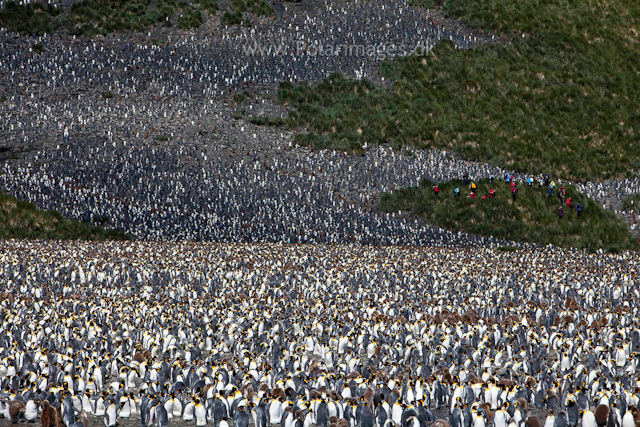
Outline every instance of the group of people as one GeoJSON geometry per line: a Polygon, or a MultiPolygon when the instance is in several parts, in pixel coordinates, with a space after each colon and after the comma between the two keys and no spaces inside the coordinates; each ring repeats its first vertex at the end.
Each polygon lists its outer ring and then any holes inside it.
{"type": "MultiPolygon", "coordinates": [[[[564,204],[568,209],[573,209],[574,205],[571,197],[566,197],[566,191],[563,184],[558,190],[558,197],[560,200],[560,206],[558,210],[558,216],[561,220],[564,216],[564,204]]],[[[538,181],[538,188],[542,188],[545,184],[547,187],[547,196],[553,196],[553,190],[557,187],[555,181],[552,181],[547,174],[540,174],[538,181]]],[[[506,184],[510,186],[510,191],[513,201],[516,202],[518,193],[517,180],[514,174],[506,173],[504,179],[506,184]]],[[[477,184],[471,180],[468,173],[464,171],[463,176],[463,184],[469,188],[469,197],[473,199],[476,197],[477,188],[477,184]]],[[[486,189],[482,199],[495,198],[496,192],[492,186],[486,189]]],[[[582,216],[583,206],[579,201],[576,207],[577,217],[582,216]]],[[[438,196],[440,192],[440,186],[437,184],[431,187],[435,195],[438,196]]],[[[525,179],[529,187],[533,187],[534,183],[532,177],[528,176],[525,179]]],[[[461,194],[459,186],[454,189],[454,197],[460,197],[461,194]]],[[[490,183],[493,184],[496,176],[492,175],[489,178],[490,183]]]]}

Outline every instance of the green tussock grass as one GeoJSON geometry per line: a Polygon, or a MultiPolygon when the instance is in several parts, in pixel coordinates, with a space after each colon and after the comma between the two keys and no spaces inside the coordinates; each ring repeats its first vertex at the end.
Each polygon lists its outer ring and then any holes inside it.
{"type": "Polygon", "coordinates": [[[286,119],[278,117],[256,116],[252,116],[247,119],[247,121],[256,125],[267,126],[281,126],[286,123],[286,119]]]}
{"type": "Polygon", "coordinates": [[[43,52],[44,50],[44,46],[42,43],[39,43],[32,45],[32,47],[31,47],[34,53],[39,54],[43,52]]]}
{"type": "Polygon", "coordinates": [[[216,0],[199,0],[198,3],[200,7],[204,10],[206,10],[212,15],[216,15],[218,10],[219,10],[219,6],[216,0]]]}
{"type": "MultiPolygon", "coordinates": [[[[72,240],[133,240],[132,236],[128,235],[116,230],[106,230],[101,227],[92,226],[86,222],[72,221],[66,219],[59,213],[55,211],[45,211],[37,209],[33,204],[22,201],[0,192],[0,238],[5,239],[15,238],[20,239],[49,239],[72,240]]],[[[105,224],[109,222],[108,218],[97,218],[96,223],[105,224]]]]}
{"type": "Polygon", "coordinates": [[[234,94],[233,97],[234,102],[238,104],[244,104],[249,98],[250,100],[251,95],[247,90],[240,92],[234,94]]]}
{"type": "Polygon", "coordinates": [[[549,0],[541,3],[533,0],[452,0],[443,5],[444,13],[465,22],[509,36],[513,41],[505,45],[485,45],[469,50],[455,50],[451,42],[441,42],[425,57],[414,56],[382,62],[380,71],[394,82],[387,88],[334,75],[315,85],[282,83],[276,99],[293,108],[287,121],[288,128],[310,128],[310,135],[300,135],[298,142],[321,148],[349,150],[367,143],[445,149],[472,160],[478,160],[524,172],[548,171],[556,176],[578,180],[628,176],[640,163],[638,140],[640,136],[640,2],[633,0],[549,0]]]}
{"type": "Polygon", "coordinates": [[[147,0],[85,0],[80,3],[73,4],[70,8],[56,8],[52,6],[35,3],[23,5],[10,1],[0,11],[0,25],[14,32],[25,34],[37,34],[50,33],[58,29],[63,29],[72,35],[93,37],[97,35],[128,31],[141,32],[156,25],[171,26],[175,24],[181,29],[188,30],[199,28],[205,20],[203,11],[215,16],[219,8],[217,0],[198,0],[176,4],[175,0],[161,0],[154,2],[147,0]]]}
{"type": "Polygon", "coordinates": [[[556,190],[552,196],[546,195],[546,188],[529,187],[520,184],[517,200],[513,201],[509,186],[502,182],[497,181],[492,184],[487,179],[477,182],[478,189],[476,199],[469,198],[469,191],[462,181],[454,180],[440,184],[440,194],[436,197],[432,189],[433,183],[425,180],[419,186],[383,194],[380,200],[380,209],[386,212],[404,211],[418,216],[426,222],[451,230],[510,240],[577,248],[592,251],[603,249],[610,252],[617,252],[628,249],[637,249],[638,244],[631,234],[624,221],[616,217],[613,212],[605,209],[597,202],[578,192],[571,186],[566,186],[566,196],[572,198],[573,210],[564,205],[564,217],[559,220],[558,209],[561,203],[556,190]],[[496,190],[495,198],[481,198],[490,187],[496,190]],[[580,201],[583,206],[582,216],[578,217],[576,207],[580,201]],[[457,186],[462,191],[459,197],[454,197],[454,190],[457,186]]]}
{"type": "Polygon", "coordinates": [[[201,11],[193,7],[187,5],[182,8],[182,13],[178,19],[178,27],[183,30],[187,30],[199,28],[204,21],[201,11]]]}
{"type": "Polygon", "coordinates": [[[636,193],[628,196],[623,200],[623,210],[629,211],[634,210],[638,212],[640,212],[640,193],[636,193]]]}
{"type": "Polygon", "coordinates": [[[50,5],[46,5],[38,3],[32,3],[25,5],[20,5],[13,1],[8,1],[0,11],[0,26],[4,27],[13,32],[25,34],[38,34],[51,33],[54,28],[52,25],[52,18],[59,14],[60,10],[50,5]]]}
{"type": "Polygon", "coordinates": [[[86,0],[73,5],[67,15],[62,18],[62,24],[66,27],[70,34],[77,35],[86,35],[91,37],[101,34],[105,35],[110,33],[130,30],[140,32],[154,24],[153,17],[146,14],[149,6],[148,0],[86,0]]]}
{"type": "Polygon", "coordinates": [[[415,7],[420,7],[428,9],[429,9],[433,8],[442,4],[439,0],[409,0],[409,5],[415,7]]]}
{"type": "Polygon", "coordinates": [[[223,13],[223,21],[228,25],[238,25],[251,26],[251,21],[247,15],[249,12],[255,16],[260,17],[267,17],[275,15],[275,11],[271,5],[263,0],[232,0],[230,4],[230,8],[223,13]]]}

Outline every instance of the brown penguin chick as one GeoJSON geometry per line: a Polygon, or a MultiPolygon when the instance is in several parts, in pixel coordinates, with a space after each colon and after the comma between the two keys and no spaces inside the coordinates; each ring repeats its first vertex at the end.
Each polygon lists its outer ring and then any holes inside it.
{"type": "Polygon", "coordinates": [[[525,422],[526,427],[541,427],[540,421],[537,416],[533,415],[527,418],[525,422]]]}
{"type": "Polygon", "coordinates": [[[431,427],[449,427],[449,423],[447,421],[440,419],[438,419],[431,424],[431,427]]]}
{"type": "Polygon", "coordinates": [[[528,408],[528,404],[525,398],[518,398],[517,400],[518,404],[519,402],[520,408],[526,415],[528,408]]]}
{"type": "Polygon", "coordinates": [[[275,398],[280,398],[285,399],[286,397],[286,393],[281,388],[277,387],[272,390],[272,396],[275,398]]]}
{"type": "Polygon", "coordinates": [[[336,424],[336,426],[338,422],[338,418],[335,416],[331,416],[329,419],[329,423],[332,424],[336,424]]]}
{"type": "Polygon", "coordinates": [[[347,420],[343,418],[340,418],[338,422],[338,427],[348,427],[349,424],[347,420]]]}
{"type": "Polygon", "coordinates": [[[56,427],[56,412],[55,410],[46,399],[43,403],[42,410],[41,423],[41,427],[56,427]]]}
{"type": "Polygon", "coordinates": [[[83,424],[84,427],[88,427],[89,426],[87,413],[83,410],[81,412],[80,410],[79,416],[78,414],[80,420],[83,424]]]}
{"type": "Polygon", "coordinates": [[[631,412],[634,418],[635,423],[637,427],[640,426],[640,410],[638,410],[638,408],[634,406],[629,406],[628,410],[631,412]]]}
{"type": "Polygon", "coordinates": [[[247,385],[242,385],[239,389],[240,392],[242,396],[246,398],[247,389],[247,385]]]}
{"type": "Polygon", "coordinates": [[[487,415],[487,417],[488,421],[487,424],[491,424],[491,423],[493,420],[494,413],[491,409],[491,407],[490,403],[485,402],[481,404],[480,403],[479,408],[485,409],[484,410],[487,415]]]}
{"type": "Polygon", "coordinates": [[[17,400],[13,400],[9,402],[9,412],[10,418],[13,423],[17,422],[19,418],[24,416],[24,413],[26,409],[25,404],[22,402],[17,400]]]}
{"type": "Polygon", "coordinates": [[[601,405],[597,405],[594,411],[594,415],[596,420],[596,424],[600,427],[607,425],[607,423],[609,416],[610,409],[608,405],[599,404],[601,405]]]}
{"type": "Polygon", "coordinates": [[[375,356],[380,357],[382,351],[382,347],[378,345],[378,346],[375,347],[374,352],[375,356]]]}
{"type": "Polygon", "coordinates": [[[514,382],[508,379],[504,378],[502,378],[499,382],[498,384],[507,387],[512,387],[514,384],[514,382]]]}
{"type": "Polygon", "coordinates": [[[201,397],[205,397],[207,395],[208,391],[212,386],[211,384],[206,384],[203,388],[201,393],[201,397]]]}
{"type": "Polygon", "coordinates": [[[308,368],[308,373],[313,376],[315,376],[317,370],[319,369],[317,363],[314,359],[310,364],[308,368]]]}
{"type": "Polygon", "coordinates": [[[442,317],[440,313],[436,313],[436,314],[433,319],[433,322],[437,324],[441,324],[442,322],[442,317]]]}
{"type": "Polygon", "coordinates": [[[559,401],[557,394],[551,389],[546,389],[545,391],[547,399],[548,398],[550,398],[554,397],[559,401]]]}
{"type": "Polygon", "coordinates": [[[64,423],[62,415],[61,410],[62,405],[61,404],[56,408],[55,413],[55,426],[58,427],[66,427],[64,423]]]}
{"type": "Polygon", "coordinates": [[[370,387],[366,389],[364,396],[365,401],[367,402],[371,402],[372,397],[373,393],[373,391],[370,387]]]}
{"type": "Polygon", "coordinates": [[[41,422],[41,427],[49,427],[50,423],[49,418],[49,413],[48,408],[50,408],[49,403],[46,399],[42,405],[41,422]]]}

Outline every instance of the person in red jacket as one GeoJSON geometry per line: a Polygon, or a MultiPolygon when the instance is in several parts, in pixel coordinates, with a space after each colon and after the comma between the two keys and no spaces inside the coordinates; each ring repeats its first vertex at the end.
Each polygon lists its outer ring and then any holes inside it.
{"type": "Polygon", "coordinates": [[[440,191],[439,187],[437,186],[439,185],[434,185],[432,189],[433,189],[435,196],[438,196],[440,191]]]}
{"type": "Polygon", "coordinates": [[[572,202],[571,197],[568,197],[566,200],[566,205],[570,210],[572,207],[572,202]]]}

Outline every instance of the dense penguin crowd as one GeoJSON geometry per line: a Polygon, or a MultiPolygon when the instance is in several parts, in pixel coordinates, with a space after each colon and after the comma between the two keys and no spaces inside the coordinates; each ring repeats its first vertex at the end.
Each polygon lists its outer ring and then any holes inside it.
{"type": "Polygon", "coordinates": [[[107,425],[159,426],[176,425],[323,427],[537,427],[582,426],[635,427],[640,426],[638,369],[640,341],[637,301],[640,297],[640,259],[637,254],[589,255],[579,251],[548,249],[506,253],[485,248],[472,249],[376,247],[349,245],[272,245],[172,243],[104,243],[4,241],[0,243],[0,279],[4,285],[0,300],[0,414],[14,422],[37,421],[43,426],[86,426],[96,421],[107,425]]]}
{"type": "Polygon", "coordinates": [[[279,151],[264,159],[251,152],[241,152],[236,156],[228,156],[225,149],[187,150],[181,148],[151,147],[103,142],[99,144],[74,145],[74,151],[58,149],[39,154],[30,164],[21,166],[5,164],[0,174],[0,185],[20,198],[32,201],[44,208],[57,210],[72,218],[111,218],[112,225],[142,239],[161,240],[202,240],[246,242],[343,243],[432,245],[468,244],[475,245],[501,245],[503,241],[447,231],[398,214],[381,214],[375,211],[377,192],[416,184],[425,177],[439,181],[460,176],[460,170],[472,170],[479,175],[500,171],[480,164],[451,160],[438,151],[421,151],[413,158],[386,148],[373,148],[363,157],[328,151],[300,156],[288,151],[279,151]],[[186,164],[183,160],[186,155],[191,159],[186,164]]]}
{"type": "Polygon", "coordinates": [[[404,0],[390,2],[357,0],[337,5],[326,3],[298,11],[281,11],[278,16],[249,29],[240,30],[217,27],[213,30],[194,34],[152,31],[145,35],[115,35],[93,40],[57,34],[26,38],[0,30],[0,67],[3,77],[2,93],[8,100],[0,105],[0,111],[5,119],[0,126],[6,140],[22,143],[43,134],[64,136],[83,126],[118,135],[135,135],[140,120],[154,123],[184,115],[196,122],[213,99],[250,85],[274,85],[283,81],[315,81],[338,71],[353,77],[376,77],[378,61],[392,57],[390,46],[401,47],[410,54],[418,46],[423,54],[441,39],[451,40],[459,48],[471,47],[483,41],[492,42],[495,37],[474,31],[460,25],[444,25],[427,11],[409,7],[404,0]],[[99,96],[101,92],[111,92],[117,97],[135,98],[135,102],[116,104],[106,102],[99,96]],[[31,47],[42,43],[45,52],[36,55],[31,47]]]}
{"type": "MultiPolygon", "coordinates": [[[[424,177],[438,183],[467,174],[475,180],[513,172],[432,150],[412,150],[411,156],[385,147],[368,147],[361,156],[295,147],[291,131],[255,126],[231,115],[244,108],[248,115],[284,116],[287,110],[267,98],[281,81],[316,81],[334,72],[387,84],[376,70],[390,46],[428,50],[441,40],[450,40],[459,50],[507,40],[442,19],[431,11],[409,7],[406,1],[356,0],[309,6],[275,2],[276,17],[257,21],[253,28],[225,28],[217,17],[195,32],[155,29],[147,34],[116,35],[91,39],[52,35],[23,38],[0,29],[0,117],[0,158],[18,147],[26,155],[0,165],[0,188],[43,208],[60,210],[67,217],[104,221],[143,240],[135,243],[0,240],[0,424],[34,422],[44,427],[163,427],[183,425],[241,427],[640,427],[640,319],[640,254],[605,255],[509,242],[439,229],[401,213],[385,214],[374,211],[379,193],[418,184],[424,177]],[[248,100],[238,107],[233,94],[247,90],[248,100]],[[347,53],[360,48],[376,48],[376,55],[347,53]],[[338,54],[320,54],[323,48],[343,46],[338,54]],[[519,247],[512,253],[496,249],[506,244],[519,247]]],[[[640,191],[640,179],[575,184],[579,190],[617,211],[624,196],[640,191]]],[[[636,214],[621,212],[635,228],[636,214]]]]}
{"type": "MultiPolygon", "coordinates": [[[[364,157],[344,158],[341,153],[323,152],[305,160],[306,152],[278,150],[291,144],[291,133],[232,120],[232,113],[245,108],[248,115],[286,115],[286,110],[259,96],[256,87],[270,91],[281,81],[316,80],[336,71],[381,82],[376,69],[381,56],[352,54],[320,55],[317,46],[420,46],[427,50],[440,40],[449,39],[459,48],[469,48],[481,43],[501,43],[506,40],[446,20],[428,11],[409,7],[404,0],[365,2],[361,0],[317,5],[303,9],[293,5],[277,5],[277,16],[248,29],[214,27],[190,34],[173,31],[109,36],[94,39],[72,38],[59,34],[23,38],[0,30],[0,72],[3,77],[2,94],[8,99],[0,104],[0,157],[9,157],[13,149],[33,153],[1,170],[0,187],[43,208],[54,208],[73,218],[109,217],[114,225],[142,238],[249,241],[399,243],[420,244],[438,242],[444,244],[477,240],[392,217],[370,214],[378,192],[416,184],[424,177],[437,181],[460,177],[465,171],[477,179],[504,172],[485,165],[459,161],[439,152],[418,150],[413,158],[384,149],[369,150],[364,157]],[[233,106],[233,92],[246,89],[252,92],[247,106],[233,106]],[[200,184],[196,189],[177,184],[184,176],[200,184]],[[31,47],[40,42],[45,51],[37,55],[31,47]],[[172,139],[170,149],[157,139],[172,139]]],[[[640,180],[580,184],[579,189],[617,212],[623,196],[640,191],[640,180]]],[[[633,212],[618,212],[626,216],[632,229],[638,221],[633,212]]]]}
{"type": "MultiPolygon", "coordinates": [[[[6,163],[0,170],[0,186],[20,198],[31,201],[42,208],[58,210],[67,217],[91,220],[109,218],[111,227],[116,227],[142,239],[255,242],[397,244],[424,245],[468,244],[473,245],[502,245],[503,241],[451,232],[425,224],[402,213],[383,214],[376,211],[379,192],[418,185],[423,178],[438,182],[459,178],[466,172],[473,179],[493,177],[500,179],[507,171],[481,163],[464,161],[435,150],[415,150],[412,157],[385,147],[373,147],[359,157],[326,150],[314,153],[285,149],[275,149],[265,155],[249,145],[231,151],[225,147],[148,146],[95,140],[72,145],[73,150],[58,148],[39,153],[30,162],[6,163]]],[[[578,184],[578,189],[598,200],[614,196],[603,183],[578,184]]],[[[520,183],[526,181],[526,175],[514,174],[520,183]]],[[[628,188],[639,184],[627,180],[628,188]]],[[[629,216],[630,226],[634,228],[633,218],[629,216]]]]}

